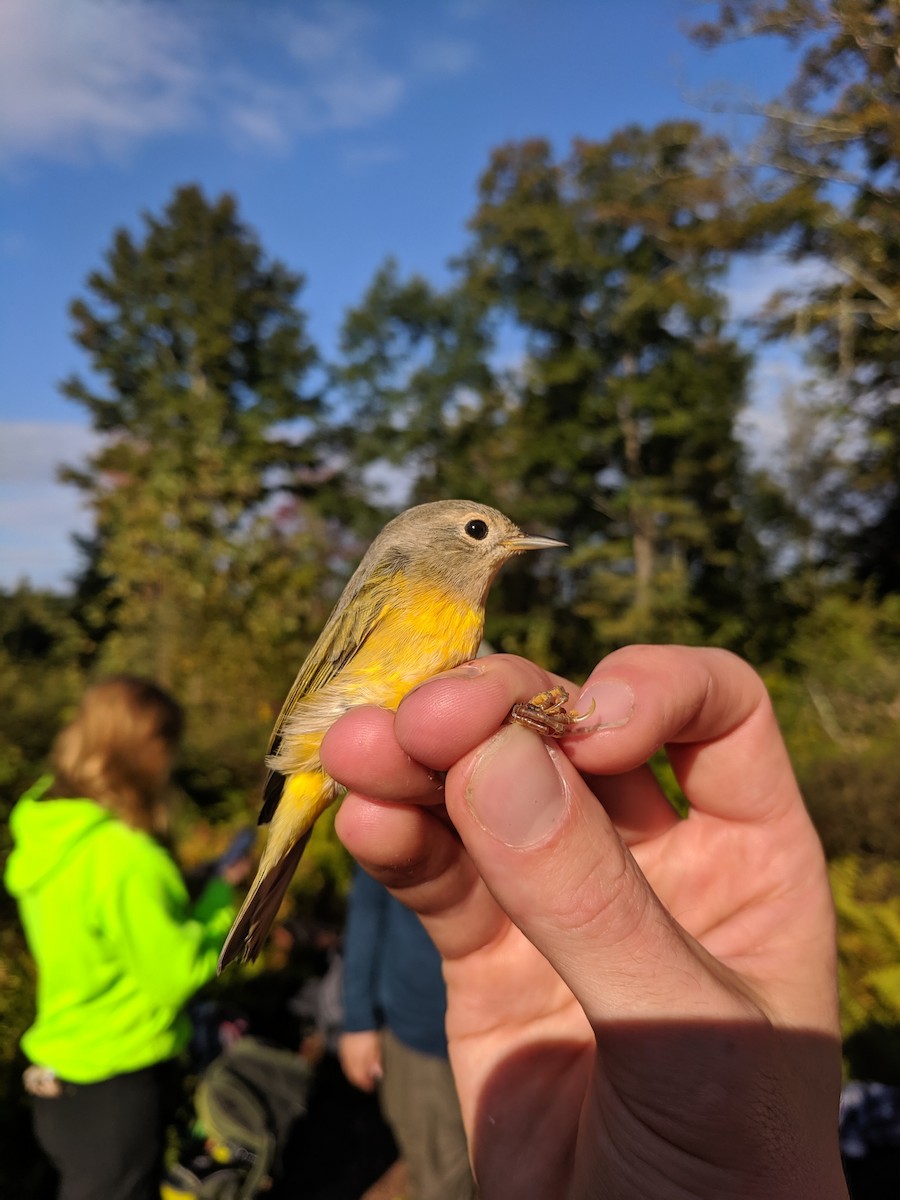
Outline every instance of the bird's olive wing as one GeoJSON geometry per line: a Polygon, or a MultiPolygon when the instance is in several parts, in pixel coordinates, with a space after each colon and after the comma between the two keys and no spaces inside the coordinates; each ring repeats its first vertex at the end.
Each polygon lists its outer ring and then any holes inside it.
{"type": "MultiPolygon", "coordinates": [[[[361,579],[351,579],[313,648],[301,668],[283,705],[269,741],[267,756],[278,753],[285,724],[299,702],[327,686],[353,657],[391,607],[398,574],[403,565],[398,556],[383,560],[361,579]]],[[[284,786],[285,779],[278,771],[268,770],[264,784],[262,809],[258,819],[259,824],[266,824],[272,819],[284,786]]]]}
{"type": "Polygon", "coordinates": [[[327,686],[357,652],[390,608],[396,585],[396,577],[402,566],[396,555],[377,564],[363,579],[351,579],[315,644],[301,667],[282,708],[271,735],[267,753],[274,753],[286,720],[300,701],[327,686]]]}

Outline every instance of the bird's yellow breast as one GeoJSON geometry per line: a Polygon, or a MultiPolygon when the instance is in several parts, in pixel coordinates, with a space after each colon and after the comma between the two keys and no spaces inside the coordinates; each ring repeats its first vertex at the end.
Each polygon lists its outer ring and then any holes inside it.
{"type": "Polygon", "coordinates": [[[433,586],[421,586],[398,576],[392,593],[364,641],[327,685],[300,698],[283,725],[277,752],[266,761],[270,768],[287,776],[297,772],[321,772],[318,749],[329,726],[352,706],[371,705],[395,709],[409,690],[433,675],[465,661],[476,653],[483,631],[483,609],[452,598],[433,586]]]}
{"type": "Polygon", "coordinates": [[[457,599],[449,598],[439,589],[398,579],[396,594],[387,606],[382,619],[341,673],[343,685],[352,696],[358,690],[361,703],[373,703],[394,709],[412,687],[433,675],[473,656],[477,650],[483,631],[483,611],[457,599]]]}

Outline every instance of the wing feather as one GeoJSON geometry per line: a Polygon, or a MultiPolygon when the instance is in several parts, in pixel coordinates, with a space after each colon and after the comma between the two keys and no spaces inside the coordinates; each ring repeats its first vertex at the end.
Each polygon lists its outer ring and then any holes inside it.
{"type": "MultiPolygon", "coordinates": [[[[396,581],[405,564],[405,556],[398,554],[384,555],[370,571],[364,572],[365,558],[349,582],[312,649],[302,665],[278,716],[268,743],[267,757],[277,753],[287,721],[299,703],[327,686],[352,659],[392,606],[392,597],[396,595],[396,581]]],[[[284,777],[271,769],[265,777],[263,806],[259,818],[259,824],[268,823],[274,814],[282,792],[284,777]]]]}

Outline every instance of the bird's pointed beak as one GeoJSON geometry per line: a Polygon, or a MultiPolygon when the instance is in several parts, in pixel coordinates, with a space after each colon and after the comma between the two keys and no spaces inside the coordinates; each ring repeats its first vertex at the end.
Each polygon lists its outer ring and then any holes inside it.
{"type": "Polygon", "coordinates": [[[558,547],[566,547],[568,543],[546,537],[535,535],[518,534],[504,539],[502,544],[510,550],[515,552],[529,550],[558,547]]]}

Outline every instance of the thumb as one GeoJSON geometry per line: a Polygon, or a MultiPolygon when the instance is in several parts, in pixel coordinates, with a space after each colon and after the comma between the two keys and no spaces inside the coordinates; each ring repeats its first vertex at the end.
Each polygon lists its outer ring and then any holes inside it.
{"type": "Polygon", "coordinates": [[[447,779],[447,808],[484,882],[509,917],[561,975],[595,1026],[619,1018],[687,1017],[707,1012],[713,1000],[723,1016],[723,995],[730,995],[736,1015],[747,1016],[747,1004],[723,985],[724,970],[673,919],[655,895],[591,789],[560,749],[517,725],[507,725],[453,769],[447,779]]]}

